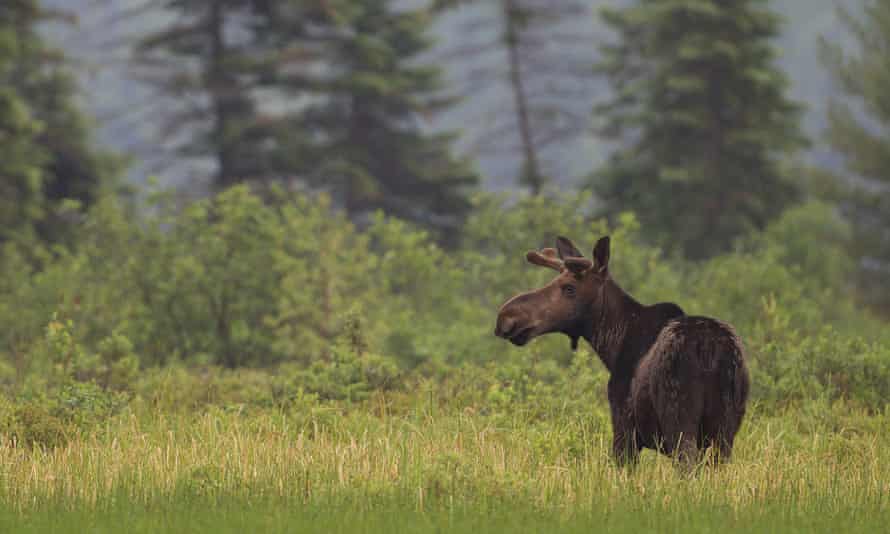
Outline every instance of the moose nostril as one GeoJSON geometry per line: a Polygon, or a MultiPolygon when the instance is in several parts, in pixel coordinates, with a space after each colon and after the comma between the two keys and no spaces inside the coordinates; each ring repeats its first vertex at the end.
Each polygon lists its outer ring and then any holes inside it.
{"type": "Polygon", "coordinates": [[[514,328],[516,323],[515,319],[509,318],[505,318],[507,319],[499,320],[495,329],[495,335],[499,337],[507,337],[511,333],[514,328]]]}

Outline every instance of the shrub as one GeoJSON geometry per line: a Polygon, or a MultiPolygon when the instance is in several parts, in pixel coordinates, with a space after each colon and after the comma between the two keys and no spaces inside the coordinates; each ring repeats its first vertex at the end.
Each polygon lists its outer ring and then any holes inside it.
{"type": "Polygon", "coordinates": [[[411,224],[378,213],[364,228],[355,227],[326,197],[276,191],[264,200],[242,185],[181,208],[161,194],[150,208],[136,212],[111,198],[96,203],[77,232],[76,248],[55,250],[38,272],[12,246],[0,248],[0,381],[12,395],[44,393],[54,403],[46,412],[69,425],[82,410],[85,426],[114,412],[123,392],[166,410],[209,405],[254,406],[280,405],[307,394],[325,402],[362,401],[381,391],[405,391],[427,382],[445,402],[463,402],[496,415],[520,406],[534,419],[601,404],[605,373],[590,352],[571,352],[565,337],[548,336],[519,351],[491,335],[498,306],[512,295],[548,282],[553,273],[525,264],[524,254],[531,247],[551,246],[555,235],[569,235],[585,252],[604,233],[614,237],[612,271],[617,281],[642,302],[675,301],[691,314],[714,316],[734,324],[750,355],[755,397],[773,406],[814,398],[847,399],[877,410],[885,397],[888,328],[858,308],[844,285],[851,266],[843,251],[847,231],[827,206],[812,202],[792,209],[763,232],[739,241],[734,251],[698,264],[670,258],[641,238],[646,231],[632,214],[623,214],[611,225],[590,218],[592,197],[585,193],[549,198],[478,195],[459,247],[447,250],[411,224]]]}
{"type": "Polygon", "coordinates": [[[394,388],[398,385],[399,371],[396,362],[391,359],[367,351],[368,345],[363,329],[361,317],[353,313],[345,318],[342,332],[325,359],[314,361],[307,369],[296,371],[291,378],[292,384],[298,389],[317,394],[321,400],[338,400],[359,401],[366,400],[372,391],[386,391],[394,388]]]}
{"type": "Polygon", "coordinates": [[[44,406],[37,403],[30,402],[16,407],[12,420],[8,422],[9,426],[5,429],[9,436],[18,444],[30,447],[36,446],[50,449],[66,444],[72,431],[63,423],[62,419],[54,415],[44,406]]]}
{"type": "Polygon", "coordinates": [[[762,347],[755,360],[757,379],[754,383],[755,393],[759,398],[781,405],[798,400],[826,399],[830,401],[839,400],[851,400],[873,412],[880,412],[890,405],[890,362],[887,349],[875,343],[868,343],[859,338],[841,335],[829,325],[815,335],[802,337],[795,343],[768,343],[762,347]]]}

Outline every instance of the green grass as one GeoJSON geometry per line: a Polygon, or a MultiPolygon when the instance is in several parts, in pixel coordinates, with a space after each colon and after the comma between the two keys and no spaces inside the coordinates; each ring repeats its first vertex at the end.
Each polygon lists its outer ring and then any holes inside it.
{"type": "Polygon", "coordinates": [[[864,414],[828,406],[771,415],[752,414],[739,437],[734,462],[718,470],[704,469],[692,477],[681,476],[668,459],[647,452],[637,470],[617,470],[608,459],[609,434],[600,410],[550,421],[479,415],[458,410],[381,416],[362,411],[317,410],[234,412],[213,409],[200,414],[127,413],[90,433],[51,450],[7,444],[0,446],[0,532],[119,532],[122,524],[131,532],[499,532],[586,532],[879,531],[890,518],[890,449],[884,445],[890,437],[890,416],[864,414]]]}
{"type": "Polygon", "coordinates": [[[285,500],[185,499],[148,504],[117,500],[107,506],[72,510],[61,507],[45,506],[22,512],[0,511],[0,528],[3,532],[118,533],[126,525],[126,532],[322,532],[326,533],[461,532],[474,533],[561,532],[879,532],[885,527],[888,514],[884,511],[847,505],[838,509],[828,502],[826,508],[815,502],[804,508],[768,506],[741,512],[724,507],[705,505],[691,507],[669,506],[643,499],[576,512],[541,509],[515,504],[489,508],[484,507],[452,506],[442,502],[422,512],[411,505],[411,499],[344,504],[302,504],[285,500]]]}

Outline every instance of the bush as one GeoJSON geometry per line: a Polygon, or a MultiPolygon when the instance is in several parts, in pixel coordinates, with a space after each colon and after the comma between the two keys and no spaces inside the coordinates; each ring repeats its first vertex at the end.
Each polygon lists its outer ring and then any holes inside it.
{"type": "Polygon", "coordinates": [[[801,337],[797,343],[769,343],[762,347],[755,360],[757,374],[754,382],[755,394],[759,398],[781,405],[799,400],[823,398],[829,401],[842,400],[851,400],[873,412],[882,412],[890,403],[890,360],[886,349],[879,345],[866,342],[859,338],[840,335],[830,325],[816,335],[801,337]]]}
{"type": "Polygon", "coordinates": [[[36,403],[27,403],[15,408],[12,420],[8,422],[5,430],[8,434],[17,444],[30,447],[41,447],[49,449],[65,445],[72,432],[60,418],[52,414],[46,407],[36,403]]]}
{"type": "Polygon", "coordinates": [[[346,317],[341,335],[329,352],[327,359],[314,361],[307,369],[294,372],[290,382],[300,391],[304,390],[316,394],[323,400],[338,400],[359,401],[366,400],[372,391],[385,391],[397,387],[399,372],[396,362],[391,359],[368,352],[368,345],[360,316],[353,313],[346,317]]]}
{"type": "MultiPolygon", "coordinates": [[[[878,410],[885,392],[888,331],[883,323],[863,313],[847,295],[846,280],[852,266],[843,252],[847,232],[828,207],[814,202],[794,208],[764,231],[740,241],[733,252],[695,264],[668,257],[641,238],[645,231],[632,214],[621,215],[612,227],[590,218],[592,197],[583,193],[555,198],[478,195],[459,248],[443,249],[423,230],[378,213],[365,228],[357,228],[324,197],[274,191],[265,201],[241,185],[178,210],[171,200],[159,195],[152,208],[135,213],[110,198],[96,204],[78,231],[77,248],[60,250],[37,272],[11,246],[0,249],[1,382],[13,394],[43,391],[60,402],[67,387],[73,411],[95,412],[86,419],[102,419],[121,391],[168,410],[208,405],[278,405],[307,394],[325,402],[362,401],[378,392],[405,391],[427,382],[449,402],[456,398],[495,414],[506,413],[518,403],[539,419],[602,402],[605,375],[592,353],[571,351],[563,336],[548,336],[519,351],[491,335],[498,306],[511,296],[552,280],[552,272],[525,264],[524,253],[532,247],[552,246],[555,235],[568,235],[586,252],[604,233],[613,235],[612,274],[619,284],[644,303],[675,301],[689,313],[717,317],[733,324],[745,342],[751,362],[755,397],[775,406],[803,399],[844,398],[878,410]]],[[[47,412],[68,424],[74,413],[53,412],[60,404],[47,412]]]]}

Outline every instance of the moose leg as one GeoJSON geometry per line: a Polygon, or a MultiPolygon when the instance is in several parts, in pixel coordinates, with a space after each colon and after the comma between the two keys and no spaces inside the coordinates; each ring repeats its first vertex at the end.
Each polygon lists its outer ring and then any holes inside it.
{"type": "Polygon", "coordinates": [[[727,417],[713,434],[713,438],[709,441],[715,450],[715,463],[726,463],[731,460],[735,435],[740,425],[740,420],[736,417],[727,417]]]}
{"type": "Polygon", "coordinates": [[[700,435],[694,425],[672,426],[660,436],[655,447],[658,452],[672,458],[679,468],[686,474],[691,473],[702,460],[704,449],[699,445],[700,435]]]}
{"type": "Polygon", "coordinates": [[[611,379],[608,385],[608,395],[610,407],[613,437],[612,455],[618,466],[636,465],[641,448],[636,432],[636,428],[632,419],[628,405],[630,386],[629,382],[611,379]]]}
{"type": "Polygon", "coordinates": [[[732,456],[734,439],[741,423],[741,417],[736,410],[725,410],[722,403],[713,402],[715,407],[708,412],[703,419],[703,431],[704,446],[710,446],[714,449],[711,456],[712,464],[716,465],[729,462],[732,456]]]}
{"type": "Polygon", "coordinates": [[[687,473],[700,462],[703,449],[700,444],[704,445],[701,425],[702,419],[702,404],[697,395],[681,394],[666,399],[674,402],[663,402],[659,410],[659,425],[662,430],[660,448],[661,452],[674,458],[687,473]]]}
{"type": "Polygon", "coordinates": [[[632,431],[620,430],[614,429],[612,451],[613,458],[619,467],[623,467],[627,466],[634,467],[638,462],[641,449],[632,431]]]}
{"type": "Polygon", "coordinates": [[[721,434],[712,442],[715,446],[715,463],[726,463],[731,460],[733,444],[733,436],[728,436],[721,434]]]}
{"type": "Polygon", "coordinates": [[[677,439],[677,446],[674,452],[674,456],[681,468],[686,473],[691,472],[698,464],[701,460],[702,455],[702,451],[698,446],[698,436],[693,428],[688,432],[681,432],[677,439]]]}

